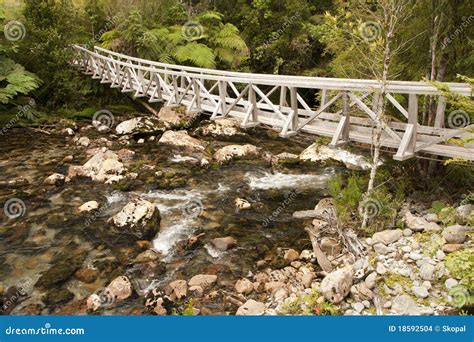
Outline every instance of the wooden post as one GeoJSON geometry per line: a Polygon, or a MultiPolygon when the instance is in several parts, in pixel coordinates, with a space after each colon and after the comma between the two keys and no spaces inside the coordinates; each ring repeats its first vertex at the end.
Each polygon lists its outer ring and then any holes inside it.
{"type": "Polygon", "coordinates": [[[321,91],[321,99],[320,108],[324,107],[327,102],[328,98],[327,89],[325,88],[324,87],[321,91]]]}
{"type": "Polygon", "coordinates": [[[280,102],[279,100],[280,112],[282,108],[283,107],[287,106],[286,96],[287,90],[286,86],[281,86],[280,95],[280,102]]]}
{"type": "Polygon", "coordinates": [[[434,126],[436,128],[440,128],[444,127],[445,119],[445,118],[446,98],[443,96],[439,96],[438,101],[436,114],[434,126]]]}
{"type": "Polygon", "coordinates": [[[226,106],[227,88],[227,82],[223,81],[218,81],[218,87],[221,104],[221,109],[223,115],[226,111],[226,106]]]}
{"type": "Polygon", "coordinates": [[[400,144],[396,154],[393,159],[402,161],[411,158],[415,153],[417,137],[418,113],[418,98],[416,94],[409,94],[408,120],[405,133],[400,144]]]}
{"type": "Polygon", "coordinates": [[[291,86],[290,90],[291,106],[292,112],[291,114],[289,130],[291,131],[295,131],[298,126],[298,105],[297,92],[297,88],[291,86]]]}
{"type": "Polygon", "coordinates": [[[193,78],[192,80],[193,86],[193,90],[195,95],[196,101],[196,106],[197,110],[201,111],[201,93],[200,95],[201,90],[197,81],[193,78]]]}
{"type": "Polygon", "coordinates": [[[343,144],[347,143],[349,140],[350,118],[349,107],[349,96],[347,90],[342,93],[343,106],[341,118],[335,132],[329,147],[334,148],[343,144]]]}
{"type": "Polygon", "coordinates": [[[172,77],[172,81],[174,92],[175,103],[177,104],[179,101],[179,90],[178,85],[177,76],[173,75],[172,77]]]}

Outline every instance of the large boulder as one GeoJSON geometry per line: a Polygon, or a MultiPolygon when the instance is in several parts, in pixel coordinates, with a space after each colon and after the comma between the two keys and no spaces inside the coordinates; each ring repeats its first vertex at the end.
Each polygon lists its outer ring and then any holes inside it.
{"type": "Polygon", "coordinates": [[[229,138],[242,137],[246,135],[245,133],[241,132],[240,127],[240,120],[233,118],[221,118],[214,121],[204,126],[197,129],[194,133],[204,136],[209,136],[223,138],[229,138]]]}
{"type": "Polygon", "coordinates": [[[123,135],[127,135],[144,132],[151,132],[155,131],[159,129],[158,123],[151,119],[147,118],[140,117],[136,117],[122,122],[116,126],[116,130],[117,134],[123,135]]]}
{"type": "Polygon", "coordinates": [[[169,130],[164,132],[159,141],[159,143],[170,145],[178,147],[182,147],[188,149],[192,151],[202,151],[206,148],[207,144],[199,140],[188,135],[187,131],[173,131],[169,130]]]}
{"type": "Polygon", "coordinates": [[[164,124],[167,129],[182,128],[187,128],[191,126],[196,120],[199,116],[199,112],[192,111],[188,111],[185,106],[177,105],[170,106],[165,106],[161,108],[158,114],[158,118],[160,122],[164,124]]]}
{"type": "Polygon", "coordinates": [[[432,226],[429,223],[425,218],[416,216],[407,211],[405,214],[404,219],[405,224],[406,223],[407,227],[416,232],[422,231],[432,226]]]}
{"type": "Polygon", "coordinates": [[[460,225],[453,225],[444,229],[442,233],[443,238],[445,239],[448,244],[461,244],[465,241],[467,237],[466,232],[466,228],[460,225]]]}
{"type": "Polygon", "coordinates": [[[119,234],[125,233],[132,234],[139,240],[151,240],[158,233],[160,225],[160,214],[158,209],[154,204],[142,199],[135,199],[130,202],[119,212],[110,219],[110,224],[111,222],[119,234]]]}
{"type": "Polygon", "coordinates": [[[83,166],[71,165],[68,171],[68,177],[83,176],[88,177],[95,181],[109,183],[120,180],[124,177],[121,175],[125,170],[124,166],[120,161],[117,155],[112,151],[111,151],[104,148],[97,151],[92,158],[89,159],[83,166]]]}
{"type": "Polygon", "coordinates": [[[331,148],[325,145],[321,145],[314,143],[307,148],[301,153],[299,157],[301,161],[318,162],[324,162],[330,160],[334,160],[343,163],[347,168],[351,169],[366,170],[370,168],[372,164],[363,156],[357,155],[343,149],[337,148],[331,148]]]}
{"type": "Polygon", "coordinates": [[[258,157],[260,154],[260,150],[256,146],[249,144],[243,145],[228,145],[216,151],[213,157],[217,162],[222,163],[228,162],[237,159],[250,159],[258,157]]]}
{"type": "Polygon", "coordinates": [[[390,229],[375,233],[372,238],[372,240],[373,244],[380,243],[381,243],[387,246],[388,245],[399,240],[403,235],[403,234],[402,230],[398,229],[394,229],[394,230],[390,229]]]}
{"type": "Polygon", "coordinates": [[[351,268],[342,268],[337,270],[330,273],[322,280],[321,285],[319,290],[324,297],[329,301],[335,304],[339,303],[349,294],[351,287],[353,283],[353,276],[351,268]]]}

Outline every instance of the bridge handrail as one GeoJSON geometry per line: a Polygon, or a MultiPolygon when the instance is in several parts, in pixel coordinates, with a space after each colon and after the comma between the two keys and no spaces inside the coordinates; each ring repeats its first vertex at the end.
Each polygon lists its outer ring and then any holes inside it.
{"type": "MultiPolygon", "coordinates": [[[[258,74],[218,70],[176,65],[151,61],[126,55],[95,46],[94,50],[99,52],[98,55],[104,57],[101,53],[105,53],[132,62],[141,63],[133,65],[143,67],[145,64],[150,66],[163,68],[180,72],[192,72],[199,75],[214,76],[222,76],[226,78],[233,78],[234,81],[240,80],[244,83],[250,83],[271,85],[294,86],[305,88],[323,89],[373,91],[377,89],[380,83],[376,80],[313,77],[282,75],[274,75],[258,74]]],[[[424,82],[418,81],[390,81],[388,88],[390,92],[407,94],[412,93],[430,95],[441,95],[438,89],[424,82]]],[[[444,83],[452,91],[461,95],[468,96],[472,96],[472,89],[467,83],[444,83]]],[[[90,52],[91,51],[75,44],[75,47],[90,52]]]]}

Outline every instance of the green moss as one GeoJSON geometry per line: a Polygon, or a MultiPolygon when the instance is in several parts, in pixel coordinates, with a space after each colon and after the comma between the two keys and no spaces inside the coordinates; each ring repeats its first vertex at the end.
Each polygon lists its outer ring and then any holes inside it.
{"type": "Polygon", "coordinates": [[[300,314],[307,315],[339,315],[339,307],[329,302],[325,301],[318,303],[318,299],[320,296],[319,292],[314,288],[310,294],[301,296],[290,302],[285,304],[281,309],[282,313],[290,315],[296,315],[300,314]]]}
{"type": "Polygon", "coordinates": [[[423,232],[421,233],[416,233],[412,236],[421,246],[423,254],[433,257],[439,249],[441,249],[444,243],[444,241],[441,236],[435,233],[429,232],[423,232]]]}
{"type": "Polygon", "coordinates": [[[413,283],[411,279],[407,277],[397,274],[393,273],[389,273],[388,275],[383,278],[383,281],[388,287],[393,288],[398,284],[399,284],[405,289],[409,288],[413,286],[413,283]]]}

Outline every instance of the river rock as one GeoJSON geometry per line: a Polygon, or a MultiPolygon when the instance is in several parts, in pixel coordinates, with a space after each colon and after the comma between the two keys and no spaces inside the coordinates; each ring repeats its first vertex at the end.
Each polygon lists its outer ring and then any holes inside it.
{"type": "Polygon", "coordinates": [[[237,281],[235,285],[235,289],[237,293],[241,293],[246,295],[251,293],[253,290],[254,289],[253,284],[251,281],[245,278],[242,278],[237,281]]]}
{"type": "Polygon", "coordinates": [[[425,287],[421,286],[413,286],[411,289],[413,293],[414,293],[416,297],[423,299],[429,296],[429,292],[428,291],[425,287]]]}
{"type": "Polygon", "coordinates": [[[225,163],[231,161],[235,159],[246,159],[258,157],[260,153],[260,151],[256,146],[248,144],[243,145],[227,145],[216,151],[213,157],[217,162],[221,163],[225,163]]]}
{"type": "Polygon", "coordinates": [[[145,239],[150,240],[158,233],[160,224],[160,215],[159,211],[154,204],[142,199],[135,199],[130,202],[118,213],[112,217],[110,221],[117,229],[119,233],[128,232],[126,233],[131,233],[136,236],[139,241],[145,239]]]}
{"type": "Polygon", "coordinates": [[[425,229],[428,225],[428,223],[424,218],[416,216],[412,214],[408,211],[407,210],[404,217],[404,221],[408,227],[409,228],[413,231],[417,232],[425,230],[425,229]]]}
{"type": "Polygon", "coordinates": [[[458,281],[457,280],[452,278],[447,278],[445,282],[445,286],[448,290],[457,285],[458,285],[458,281]]]}
{"type": "Polygon", "coordinates": [[[470,204],[466,204],[460,206],[456,208],[456,221],[460,224],[467,224],[469,220],[470,215],[474,214],[474,205],[470,204]]]}
{"type": "Polygon", "coordinates": [[[403,234],[401,230],[399,229],[395,229],[393,230],[389,229],[387,230],[381,231],[374,234],[372,238],[372,243],[374,244],[378,242],[384,244],[384,245],[388,245],[397,241],[401,238],[403,234]]]}
{"type": "Polygon", "coordinates": [[[232,237],[228,236],[229,237],[216,238],[212,239],[211,242],[216,249],[223,251],[229,250],[237,245],[237,241],[232,237]]]}
{"type": "Polygon", "coordinates": [[[97,270],[96,269],[88,268],[82,268],[78,270],[77,270],[74,275],[76,279],[82,282],[87,283],[94,283],[97,278],[99,274],[97,270]]]}
{"type": "Polygon", "coordinates": [[[127,276],[121,276],[114,279],[106,288],[95,293],[88,297],[87,302],[87,309],[94,311],[103,306],[108,306],[119,303],[131,296],[133,292],[133,288],[131,283],[127,276]]]}
{"type": "Polygon", "coordinates": [[[187,131],[173,131],[169,130],[165,131],[159,140],[159,143],[164,144],[170,145],[178,147],[182,147],[188,149],[192,151],[202,151],[206,148],[207,144],[199,140],[188,135],[187,131]]]}
{"type": "Polygon", "coordinates": [[[168,286],[170,291],[171,298],[175,298],[179,300],[180,300],[186,297],[187,295],[188,286],[186,281],[184,280],[176,280],[168,284],[168,286]]]}
{"type": "Polygon", "coordinates": [[[404,294],[396,297],[392,300],[392,304],[391,309],[398,315],[420,315],[421,311],[419,306],[416,303],[413,298],[408,295],[404,294]]]}
{"type": "Polygon", "coordinates": [[[432,265],[428,263],[425,263],[421,265],[420,270],[420,275],[423,280],[425,280],[429,281],[434,280],[434,278],[435,266],[432,265]]]}
{"type": "Polygon", "coordinates": [[[461,244],[466,240],[467,236],[465,233],[466,231],[464,227],[460,225],[454,225],[448,227],[443,230],[442,235],[448,244],[461,244]]]}
{"type": "Polygon", "coordinates": [[[370,162],[364,157],[350,152],[340,148],[331,148],[325,145],[320,145],[317,143],[313,143],[300,154],[299,158],[304,161],[317,162],[323,162],[329,160],[333,160],[341,162],[349,169],[366,170],[370,168],[371,166],[370,162]]]}
{"type": "Polygon", "coordinates": [[[63,185],[67,178],[67,177],[61,174],[57,173],[53,173],[45,179],[43,183],[47,185],[52,185],[59,186],[63,185]]]}
{"type": "Polygon", "coordinates": [[[246,200],[241,198],[237,198],[234,203],[236,208],[240,210],[246,210],[251,208],[251,203],[246,200]]]}
{"type": "Polygon", "coordinates": [[[349,294],[353,281],[353,277],[351,268],[342,268],[328,274],[321,282],[320,291],[323,296],[329,301],[335,304],[339,303],[349,294]]]}
{"type": "Polygon", "coordinates": [[[367,288],[372,289],[375,287],[376,283],[377,273],[375,272],[373,272],[369,274],[364,281],[367,288]]]}
{"type": "Polygon", "coordinates": [[[134,263],[145,263],[158,260],[160,256],[160,254],[154,250],[153,249],[149,249],[141,253],[135,258],[134,263]]]}
{"type": "Polygon", "coordinates": [[[290,262],[292,262],[299,259],[299,255],[300,255],[296,250],[292,249],[288,249],[285,253],[284,255],[284,259],[290,262]]]}
{"type": "Polygon", "coordinates": [[[424,216],[424,217],[427,222],[439,223],[440,221],[438,215],[435,213],[429,213],[424,216]]]}
{"type": "Polygon", "coordinates": [[[246,302],[246,303],[239,307],[236,313],[236,315],[257,316],[263,315],[265,311],[265,304],[256,301],[252,299],[251,299],[246,302]]]}
{"type": "Polygon", "coordinates": [[[190,127],[199,115],[199,113],[194,111],[188,111],[185,106],[177,105],[173,105],[171,106],[165,106],[161,108],[158,114],[158,118],[160,122],[162,122],[167,129],[179,128],[183,128],[190,127]]]}
{"type": "Polygon", "coordinates": [[[444,244],[442,248],[443,252],[448,253],[452,253],[459,250],[463,248],[464,245],[462,244],[444,244]]]}
{"type": "Polygon", "coordinates": [[[205,290],[211,287],[215,284],[217,280],[217,276],[215,275],[200,274],[193,277],[189,280],[188,285],[190,288],[196,286],[200,287],[204,290],[205,290]]]}
{"type": "Polygon", "coordinates": [[[222,137],[226,137],[245,136],[245,133],[240,131],[240,120],[233,118],[220,118],[204,126],[197,129],[196,133],[203,136],[222,137]]]}
{"type": "Polygon", "coordinates": [[[98,202],[94,201],[89,201],[85,203],[78,208],[79,213],[85,212],[89,212],[95,210],[96,210],[100,207],[99,206],[98,202]]]}
{"type": "Polygon", "coordinates": [[[105,148],[101,149],[81,167],[74,166],[70,166],[68,175],[73,176],[85,176],[90,178],[95,181],[108,183],[113,181],[117,181],[123,178],[123,176],[119,176],[125,171],[124,165],[119,161],[117,154],[105,148]]]}
{"type": "Polygon", "coordinates": [[[90,144],[90,139],[87,137],[80,137],[76,142],[76,144],[84,147],[88,147],[90,144]]]}

